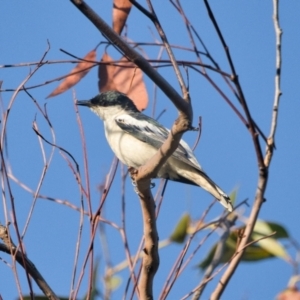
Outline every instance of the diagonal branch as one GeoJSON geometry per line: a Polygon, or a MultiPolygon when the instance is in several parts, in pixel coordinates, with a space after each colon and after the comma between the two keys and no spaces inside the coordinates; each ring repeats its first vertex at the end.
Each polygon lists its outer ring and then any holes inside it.
{"type": "Polygon", "coordinates": [[[0,225],[0,239],[2,239],[4,243],[0,243],[0,251],[2,251],[8,254],[12,254],[15,258],[16,260],[26,271],[34,280],[39,287],[48,298],[48,299],[53,300],[59,300],[59,299],[36,268],[34,264],[28,259],[27,255],[18,250],[12,241],[9,235],[8,231],[6,227],[2,225],[0,225]]]}
{"type": "Polygon", "coordinates": [[[134,5],[149,18],[154,24],[157,30],[164,45],[172,63],[174,70],[181,88],[182,93],[187,101],[189,101],[189,97],[187,88],[185,84],[181,73],[171,47],[169,43],[166,35],[158,19],[154,9],[151,1],[147,0],[148,5],[151,11],[151,13],[150,13],[134,0],[130,0],[130,2],[134,5]]]}
{"type": "Polygon", "coordinates": [[[230,279],[234,273],[240,261],[245,249],[250,236],[252,232],[260,210],[263,203],[265,201],[264,196],[267,184],[268,178],[268,169],[273,155],[274,137],[276,129],[277,118],[278,112],[277,113],[278,108],[279,98],[281,94],[280,87],[280,79],[281,57],[281,36],[282,32],[279,26],[278,5],[278,0],[273,0],[274,16],[273,15],[276,35],[276,66],[277,70],[275,78],[275,98],[273,110],[273,117],[271,127],[271,131],[269,139],[271,143],[267,148],[264,159],[268,163],[264,163],[266,170],[265,172],[260,172],[259,175],[257,188],[255,197],[255,201],[250,215],[249,220],[246,226],[245,232],[240,244],[237,250],[237,255],[233,258],[225,272],[219,282],[216,288],[212,294],[210,299],[215,300],[219,299],[224,291],[230,279]]]}
{"type": "Polygon", "coordinates": [[[146,59],[131,47],[117,34],[113,30],[102,18],[98,15],[83,1],[69,0],[74,4],[95,26],[102,34],[105,38],[111,42],[114,47],[124,55],[131,61],[137,65],[153,82],[157,84],[160,88],[173,103],[179,111],[185,111],[187,116],[191,119],[192,115],[192,110],[189,104],[185,101],[182,98],[170,84],[148,63],[146,59]]]}
{"type": "Polygon", "coordinates": [[[252,137],[253,142],[256,153],[258,164],[261,172],[265,172],[266,170],[264,163],[263,156],[261,148],[259,141],[259,136],[255,128],[255,124],[253,120],[246,101],[243,91],[240,85],[238,76],[235,69],[230,53],[229,48],[227,45],[212,11],[208,2],[208,0],[204,0],[204,3],[208,12],[208,14],[214,26],[223,47],[232,72],[232,80],[236,87],[238,94],[238,99],[241,104],[243,108],[248,121],[248,128],[252,137]]]}
{"type": "Polygon", "coordinates": [[[269,166],[271,161],[273,150],[275,147],[275,141],[274,139],[277,126],[278,112],[280,98],[282,94],[280,86],[281,80],[281,46],[282,30],[279,23],[278,4],[279,0],[273,0],[273,7],[274,9],[273,14],[274,26],[276,38],[276,63],[275,86],[275,92],[272,117],[270,134],[268,140],[268,144],[267,151],[265,159],[265,166],[269,166]]]}

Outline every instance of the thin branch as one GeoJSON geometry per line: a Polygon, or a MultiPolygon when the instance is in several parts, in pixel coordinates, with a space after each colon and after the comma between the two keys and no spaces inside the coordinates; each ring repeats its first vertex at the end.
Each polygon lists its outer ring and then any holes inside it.
{"type": "Polygon", "coordinates": [[[279,21],[278,4],[279,0],[273,0],[273,17],[274,25],[276,40],[276,63],[275,86],[275,93],[274,100],[272,117],[270,133],[268,140],[267,152],[265,159],[265,165],[268,166],[270,165],[273,150],[275,146],[275,141],[274,139],[277,126],[279,104],[281,95],[282,95],[281,88],[281,65],[282,61],[281,46],[282,30],[280,27],[279,21]]]}
{"type": "MultiPolygon", "coordinates": [[[[23,81],[19,86],[12,96],[5,112],[3,116],[3,120],[0,141],[1,170],[2,174],[2,186],[3,190],[2,193],[4,198],[4,190],[5,184],[7,187],[10,201],[12,216],[12,220],[17,237],[18,241],[18,250],[20,246],[20,252],[23,257],[24,267],[26,271],[25,273],[29,288],[30,295],[34,295],[33,294],[32,284],[28,273],[26,269],[25,258],[25,254],[23,242],[21,236],[16,214],[15,203],[13,194],[12,190],[8,176],[8,172],[7,167],[8,162],[5,157],[3,150],[3,146],[5,145],[6,137],[6,132],[9,114],[13,104],[19,92],[33,75],[36,73],[41,66],[39,63],[36,67],[23,81]]],[[[17,271],[15,267],[15,260],[13,260],[14,264],[14,270],[17,284],[19,287],[19,280],[17,275],[17,271]]],[[[50,47],[48,43],[48,50],[46,50],[41,60],[42,61],[48,52],[50,47]]],[[[5,210],[6,223],[8,224],[8,218],[7,213],[5,210]]],[[[19,293],[21,292],[19,289],[19,293]]]]}
{"type": "MultiPolygon", "coordinates": [[[[264,201],[265,201],[264,196],[267,184],[268,178],[268,169],[269,165],[265,165],[265,172],[259,172],[259,175],[257,187],[254,204],[250,215],[248,223],[246,225],[245,232],[240,244],[239,245],[237,251],[238,254],[233,258],[228,267],[224,273],[212,295],[210,300],[216,300],[220,298],[230,279],[234,273],[241,259],[248,241],[250,237],[257,219],[259,212],[264,201]]],[[[274,9],[274,13],[275,31],[278,25],[279,28],[278,9],[278,0],[273,0],[274,9]]],[[[277,57],[281,57],[281,43],[279,48],[277,43],[277,56],[276,58],[277,63],[281,61],[281,59],[277,57]]],[[[265,157],[265,161],[267,156],[268,157],[267,161],[270,162],[272,157],[273,152],[268,151],[269,147],[266,152],[265,157]]],[[[270,131],[274,140],[275,129],[270,131]]],[[[280,35],[280,31],[275,32],[280,35]]],[[[281,40],[277,37],[277,42],[281,40]]],[[[280,77],[277,82],[280,83],[280,77]]],[[[275,118],[277,120],[277,112],[275,118]]],[[[280,64],[276,65],[280,67],[280,64]]],[[[276,85],[275,88],[279,88],[276,85]]],[[[275,104],[278,102],[275,100],[275,104]]],[[[278,98],[280,95],[278,93],[278,98]]]]}
{"type": "Polygon", "coordinates": [[[219,264],[223,256],[226,244],[227,239],[228,239],[230,233],[230,229],[234,224],[235,223],[238,216],[234,215],[235,216],[231,219],[226,219],[221,225],[224,229],[224,231],[218,243],[215,251],[214,256],[210,264],[206,269],[205,273],[202,279],[199,287],[196,291],[193,297],[193,300],[199,300],[206,286],[207,282],[207,278],[211,277],[212,274],[215,269],[219,264]]]}
{"type": "Polygon", "coordinates": [[[100,220],[101,211],[111,187],[113,181],[115,176],[118,164],[118,160],[115,156],[114,159],[111,165],[110,170],[106,178],[106,182],[102,193],[100,203],[98,208],[95,214],[93,215],[92,220],[93,230],[92,235],[90,239],[90,241],[80,274],[78,280],[77,285],[73,294],[73,299],[76,299],[84,275],[85,269],[93,250],[94,243],[94,239],[97,231],[97,227],[100,220]]]}
{"type": "Polygon", "coordinates": [[[182,91],[183,97],[186,101],[189,101],[189,96],[187,88],[185,84],[181,73],[178,67],[178,65],[170,45],[167,39],[167,37],[158,19],[154,9],[151,1],[147,0],[147,2],[151,12],[150,13],[143,9],[141,5],[140,4],[136,5],[137,3],[136,1],[132,0],[129,1],[138,8],[143,13],[153,22],[159,34],[168,54],[171,61],[180,86],[182,91]]]}
{"type": "Polygon", "coordinates": [[[39,287],[46,296],[51,300],[59,300],[59,299],[55,294],[54,292],[47,283],[35,266],[28,258],[27,255],[17,249],[10,237],[8,231],[6,227],[2,225],[0,225],[0,239],[2,239],[4,243],[0,243],[0,251],[2,251],[12,255],[15,256],[16,260],[26,271],[34,280],[39,287]]]}
{"type": "Polygon", "coordinates": [[[208,12],[208,14],[214,26],[226,54],[232,73],[232,79],[237,89],[239,97],[238,98],[243,108],[247,118],[249,127],[249,130],[252,137],[255,150],[259,167],[261,172],[267,172],[264,163],[263,156],[257,133],[255,129],[255,126],[246,101],[241,87],[239,81],[230,53],[229,48],[227,45],[212,11],[208,2],[208,0],[204,0],[204,2],[208,12]]]}
{"type": "Polygon", "coordinates": [[[203,213],[201,217],[197,223],[194,231],[189,237],[184,246],[182,250],[179,254],[166,280],[165,281],[161,294],[159,298],[163,300],[166,299],[170,291],[176,280],[194,256],[195,254],[209,237],[217,228],[217,226],[211,229],[211,231],[203,237],[203,239],[199,242],[197,247],[186,261],[184,264],[183,261],[191,244],[192,241],[196,235],[196,234],[202,226],[201,225],[203,224],[204,220],[211,209],[215,201],[213,203],[208,206],[208,207],[203,213]]]}
{"type": "Polygon", "coordinates": [[[137,179],[138,171],[133,169],[129,172],[131,173],[132,178],[137,184],[137,189],[140,200],[143,218],[144,240],[144,255],[142,264],[142,268],[141,277],[138,286],[139,292],[141,299],[153,299],[153,282],[155,274],[158,269],[159,265],[158,244],[158,234],[156,226],[156,217],[154,200],[150,188],[150,179],[137,179]]]}
{"type": "MultiPolygon", "coordinates": [[[[228,263],[226,263],[216,271],[208,278],[206,280],[205,284],[209,281],[210,281],[226,267],[231,261],[233,259],[238,255],[240,254],[240,251],[244,251],[248,247],[262,240],[266,239],[275,235],[276,233],[277,232],[272,232],[272,233],[261,237],[255,240],[251,241],[245,245],[244,246],[244,247],[239,250],[236,251],[231,259],[228,263]]],[[[182,298],[181,299],[181,300],[185,300],[190,299],[190,296],[196,292],[200,287],[200,285],[199,285],[188,294],[182,298]]],[[[212,299],[216,299],[214,298],[209,298],[212,299]]],[[[221,298],[217,298],[218,300],[221,298]]]]}

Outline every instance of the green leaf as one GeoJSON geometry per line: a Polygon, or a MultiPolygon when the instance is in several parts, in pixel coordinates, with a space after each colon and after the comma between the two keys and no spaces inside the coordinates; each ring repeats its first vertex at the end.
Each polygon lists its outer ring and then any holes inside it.
{"type": "Polygon", "coordinates": [[[121,284],[122,282],[122,278],[119,276],[112,276],[110,277],[105,279],[106,287],[112,291],[116,290],[121,284]]]}
{"type": "Polygon", "coordinates": [[[190,224],[190,217],[187,213],[182,216],[174,230],[170,237],[170,240],[177,243],[183,243],[188,232],[188,228],[190,224]]]}
{"type": "Polygon", "coordinates": [[[281,225],[277,223],[271,222],[266,222],[269,226],[270,227],[272,232],[276,231],[276,232],[275,236],[272,237],[277,239],[280,238],[289,238],[289,235],[287,230],[281,225]]]}
{"type": "Polygon", "coordinates": [[[255,225],[254,230],[251,236],[252,240],[256,240],[264,236],[268,235],[272,233],[277,230],[279,231],[274,236],[258,241],[257,244],[258,245],[267,251],[275,256],[282,258],[289,261],[291,259],[290,258],[284,247],[277,239],[281,237],[288,237],[288,233],[287,232],[281,225],[274,223],[266,222],[258,219],[255,225]]]}
{"type": "MultiPolygon", "coordinates": [[[[274,253],[265,248],[260,245],[254,245],[254,244],[247,247],[243,255],[241,260],[247,262],[252,262],[274,257],[274,253]]],[[[234,254],[236,250],[237,246],[237,242],[240,231],[243,231],[245,227],[238,228],[238,230],[231,232],[228,238],[225,243],[226,243],[224,248],[223,255],[219,263],[220,264],[228,262],[234,254]]],[[[216,250],[217,244],[215,244],[211,249],[208,254],[206,258],[198,265],[201,269],[205,269],[208,265],[209,266],[214,256],[216,250]]]]}
{"type": "MultiPolygon", "coordinates": [[[[206,258],[198,265],[202,270],[206,269],[210,264],[212,261],[214,257],[215,252],[217,247],[217,244],[215,244],[211,249],[208,254],[206,258]]],[[[224,248],[223,255],[219,263],[219,264],[226,263],[231,258],[235,251],[229,246],[226,243],[224,248]]]]}
{"type": "Polygon", "coordinates": [[[243,255],[242,260],[243,261],[249,262],[252,261],[259,261],[268,258],[274,257],[274,255],[263,248],[259,246],[254,245],[250,245],[252,246],[247,247],[243,255]]]}
{"type": "Polygon", "coordinates": [[[264,221],[262,220],[257,220],[254,228],[254,232],[263,235],[268,235],[274,232],[276,232],[276,234],[271,237],[277,239],[282,238],[289,238],[289,235],[286,229],[281,225],[277,223],[264,221]]]}
{"type": "Polygon", "coordinates": [[[233,206],[234,206],[235,202],[236,202],[237,194],[238,189],[237,188],[233,190],[229,196],[229,197],[231,201],[233,206]]]}

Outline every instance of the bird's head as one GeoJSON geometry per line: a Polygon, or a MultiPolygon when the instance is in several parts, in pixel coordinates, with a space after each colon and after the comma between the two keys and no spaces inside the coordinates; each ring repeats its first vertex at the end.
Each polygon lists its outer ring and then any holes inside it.
{"type": "Polygon", "coordinates": [[[76,104],[82,106],[87,106],[101,118],[104,120],[109,116],[113,116],[121,112],[138,112],[138,111],[133,101],[124,94],[117,91],[108,91],[99,94],[90,100],[77,101],[76,104]]]}

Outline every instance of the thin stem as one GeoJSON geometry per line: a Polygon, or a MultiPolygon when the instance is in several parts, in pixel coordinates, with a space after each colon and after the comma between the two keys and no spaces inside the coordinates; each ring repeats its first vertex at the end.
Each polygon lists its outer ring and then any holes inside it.
{"type": "Polygon", "coordinates": [[[273,18],[276,40],[276,63],[275,86],[275,92],[273,108],[271,126],[268,142],[267,150],[267,154],[265,159],[265,163],[268,167],[271,161],[273,149],[275,147],[275,143],[274,139],[277,126],[278,116],[278,110],[279,106],[280,98],[282,94],[281,89],[281,66],[282,62],[281,47],[282,30],[280,27],[279,21],[278,4],[279,0],[273,0],[273,18]]]}
{"type": "Polygon", "coordinates": [[[217,22],[209,5],[208,0],[204,0],[204,2],[208,12],[208,14],[214,26],[223,47],[232,72],[232,79],[236,87],[239,96],[238,98],[243,108],[248,121],[249,129],[253,142],[256,154],[259,167],[261,172],[265,172],[266,170],[264,162],[261,148],[258,137],[259,136],[255,129],[255,126],[251,115],[245,98],[241,87],[239,81],[231,56],[229,49],[222,34],[217,22]]]}

